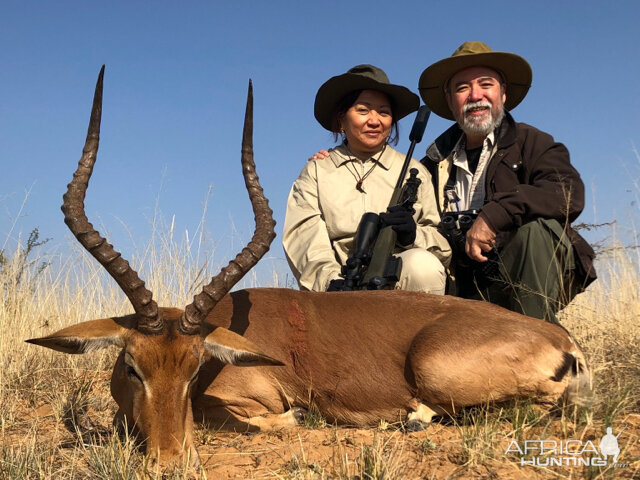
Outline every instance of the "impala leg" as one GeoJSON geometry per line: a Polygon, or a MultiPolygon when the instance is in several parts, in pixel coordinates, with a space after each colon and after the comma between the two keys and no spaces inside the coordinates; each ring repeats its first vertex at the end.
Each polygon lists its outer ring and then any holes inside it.
{"type": "Polygon", "coordinates": [[[241,431],[265,431],[290,428],[298,425],[302,420],[306,411],[298,407],[293,407],[284,411],[281,405],[279,409],[269,408],[263,404],[247,398],[228,398],[205,395],[193,400],[194,418],[209,424],[214,427],[226,430],[241,431]]]}
{"type": "Polygon", "coordinates": [[[288,395],[268,371],[263,372],[258,368],[225,367],[212,379],[201,377],[206,386],[200,394],[195,395],[192,403],[195,417],[220,428],[238,431],[262,431],[291,428],[299,424],[305,413],[302,409],[295,407],[297,395],[288,395]]]}
{"type": "Polygon", "coordinates": [[[295,407],[281,414],[270,415],[254,417],[248,419],[248,423],[253,426],[258,427],[261,431],[265,431],[289,428],[295,427],[300,424],[307,411],[299,407],[295,407]]]}
{"type": "Polygon", "coordinates": [[[267,431],[292,428],[299,425],[304,415],[304,410],[296,407],[279,414],[269,414],[254,416],[246,416],[236,413],[233,408],[224,407],[213,409],[209,409],[205,411],[193,412],[195,417],[214,428],[225,430],[246,432],[267,431]]]}

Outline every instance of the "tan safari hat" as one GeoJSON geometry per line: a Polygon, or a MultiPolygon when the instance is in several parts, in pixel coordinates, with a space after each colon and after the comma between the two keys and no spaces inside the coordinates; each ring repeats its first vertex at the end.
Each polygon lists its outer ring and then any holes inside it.
{"type": "Polygon", "coordinates": [[[454,117],[446,102],[445,89],[446,85],[453,75],[459,71],[472,66],[485,66],[497,71],[502,75],[506,85],[506,96],[505,109],[509,111],[516,107],[525,97],[531,85],[532,77],[532,71],[528,62],[520,56],[509,52],[493,52],[489,46],[482,42],[465,42],[450,56],[431,65],[424,70],[419,79],[419,93],[426,104],[435,114],[454,121],[454,117]]]}
{"type": "Polygon", "coordinates": [[[393,102],[396,115],[394,120],[398,120],[418,109],[420,101],[418,96],[405,87],[398,85],[391,84],[384,71],[372,65],[365,64],[352,67],[344,74],[332,77],[321,86],[316,95],[314,109],[315,118],[327,130],[334,131],[332,123],[337,105],[344,96],[353,91],[367,89],[379,91],[386,94],[393,102]]]}

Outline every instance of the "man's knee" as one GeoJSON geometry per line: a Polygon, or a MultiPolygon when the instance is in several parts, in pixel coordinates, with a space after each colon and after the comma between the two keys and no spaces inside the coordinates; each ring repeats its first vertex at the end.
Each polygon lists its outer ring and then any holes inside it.
{"type": "Polygon", "coordinates": [[[539,219],[526,223],[516,230],[514,234],[507,244],[512,247],[516,246],[537,245],[547,245],[552,246],[558,241],[556,231],[562,235],[562,228],[556,220],[539,219]]]}
{"type": "Polygon", "coordinates": [[[500,253],[501,258],[506,270],[511,271],[510,265],[515,265],[525,269],[533,268],[541,272],[548,269],[552,264],[562,271],[574,269],[573,248],[563,228],[557,220],[549,219],[538,219],[520,226],[506,243],[500,253]]]}
{"type": "Polygon", "coordinates": [[[420,248],[414,248],[403,252],[397,255],[402,259],[402,267],[399,280],[395,288],[406,290],[438,294],[444,294],[446,282],[446,273],[444,267],[437,257],[430,252],[420,248]]]}

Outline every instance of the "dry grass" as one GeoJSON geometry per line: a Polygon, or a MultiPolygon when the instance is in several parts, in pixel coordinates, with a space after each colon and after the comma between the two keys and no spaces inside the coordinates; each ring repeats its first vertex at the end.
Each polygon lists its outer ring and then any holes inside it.
{"type": "MultiPolygon", "coordinates": [[[[330,427],[316,415],[304,426],[291,431],[248,435],[198,430],[196,434],[204,467],[199,473],[184,469],[160,475],[151,471],[131,440],[114,435],[110,424],[116,408],[109,394],[109,375],[117,352],[109,351],[83,356],[70,356],[25,344],[24,339],[40,336],[79,321],[130,312],[130,306],[119,290],[87,254],[74,246],[72,256],[46,254],[49,245],[35,246],[25,255],[26,238],[12,251],[3,251],[0,275],[0,438],[0,479],[56,479],[226,478],[337,479],[452,478],[640,478],[640,324],[640,279],[638,251],[630,249],[611,250],[598,264],[600,279],[561,313],[561,321],[581,343],[595,374],[595,394],[592,406],[551,412],[532,404],[488,405],[462,411],[459,416],[433,424],[426,432],[404,433],[401,425],[380,425],[379,429],[365,430],[330,427]],[[509,442],[531,439],[580,439],[598,442],[609,424],[616,434],[626,427],[619,439],[623,468],[579,467],[522,467],[513,455],[504,455],[509,442]]],[[[217,270],[212,251],[206,253],[200,241],[176,240],[171,224],[155,230],[151,243],[131,261],[138,268],[161,305],[183,305],[201,282],[217,270]]]]}

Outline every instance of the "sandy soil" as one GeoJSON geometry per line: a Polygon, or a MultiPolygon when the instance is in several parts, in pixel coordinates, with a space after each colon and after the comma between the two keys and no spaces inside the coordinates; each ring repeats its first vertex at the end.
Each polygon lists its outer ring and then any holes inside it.
{"type": "MultiPolygon", "coordinates": [[[[545,467],[521,466],[519,454],[504,455],[513,439],[513,426],[507,421],[497,422],[494,428],[481,428],[474,437],[470,427],[462,427],[450,421],[434,422],[426,431],[406,433],[393,425],[384,430],[327,427],[323,428],[298,427],[291,430],[250,434],[207,430],[201,427],[196,430],[199,454],[208,479],[317,478],[359,479],[364,478],[411,479],[486,478],[525,479],[550,478],[640,478],[640,415],[634,414],[617,418],[613,428],[614,434],[620,433],[618,440],[621,451],[616,467],[553,466],[545,467]],[[378,471],[380,476],[370,478],[362,473],[378,471]]],[[[110,405],[103,412],[90,409],[75,418],[80,435],[45,402],[31,408],[24,408],[20,415],[24,420],[4,426],[4,445],[19,446],[33,441],[34,432],[38,432],[39,442],[47,442],[52,448],[51,461],[61,465],[71,457],[82,460],[82,449],[110,438],[110,417],[114,413],[110,405]],[[85,447],[78,444],[81,437],[85,447]]],[[[573,437],[564,436],[563,431],[573,431],[572,426],[550,416],[541,426],[528,428],[524,438],[536,440],[590,440],[597,447],[604,430],[602,422],[576,429],[573,437]]]]}

